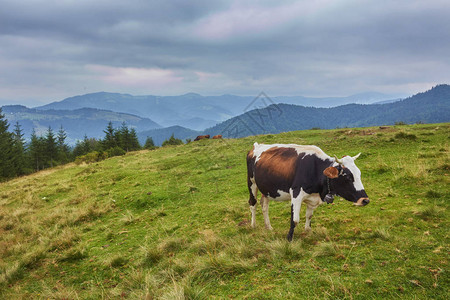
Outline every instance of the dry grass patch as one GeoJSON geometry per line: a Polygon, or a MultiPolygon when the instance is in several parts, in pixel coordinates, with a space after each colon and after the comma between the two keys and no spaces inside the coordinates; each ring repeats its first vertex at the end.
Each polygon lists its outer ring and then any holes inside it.
{"type": "Polygon", "coordinates": [[[312,255],[313,257],[317,257],[334,256],[338,254],[339,250],[336,244],[332,242],[322,242],[324,243],[320,243],[313,248],[312,255]]]}
{"type": "Polygon", "coordinates": [[[254,267],[254,262],[249,261],[238,258],[234,258],[223,252],[217,254],[210,254],[207,259],[199,261],[200,265],[196,271],[194,277],[200,280],[207,281],[213,278],[229,278],[243,273],[248,271],[254,267]]]}
{"type": "Polygon", "coordinates": [[[301,258],[305,255],[305,251],[302,246],[303,242],[300,240],[296,240],[289,242],[283,239],[284,240],[275,240],[268,243],[266,245],[273,259],[279,259],[291,261],[297,260],[301,258]]]}

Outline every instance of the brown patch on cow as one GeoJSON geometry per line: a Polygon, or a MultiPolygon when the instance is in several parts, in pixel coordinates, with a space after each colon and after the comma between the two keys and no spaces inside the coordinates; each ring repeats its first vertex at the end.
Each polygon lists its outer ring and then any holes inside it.
{"type": "Polygon", "coordinates": [[[253,158],[254,156],[254,147],[255,149],[254,145],[251,150],[248,152],[247,157],[249,159],[253,158]]]}
{"type": "Polygon", "coordinates": [[[338,176],[339,172],[337,168],[333,167],[330,167],[326,168],[323,172],[324,175],[331,179],[339,177],[338,176]]]}
{"type": "Polygon", "coordinates": [[[257,163],[258,167],[265,169],[270,173],[275,174],[282,177],[288,179],[293,179],[295,172],[296,161],[298,157],[296,150],[292,148],[275,147],[267,150],[262,153],[257,163]]]}
{"type": "Polygon", "coordinates": [[[216,135],[211,138],[213,139],[222,139],[222,135],[216,135]]]}

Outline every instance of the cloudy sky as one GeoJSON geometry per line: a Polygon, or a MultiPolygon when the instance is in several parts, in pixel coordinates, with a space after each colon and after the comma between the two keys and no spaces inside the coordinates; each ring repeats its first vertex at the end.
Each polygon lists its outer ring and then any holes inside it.
{"type": "Polygon", "coordinates": [[[136,95],[174,95],[195,92],[205,95],[235,94],[242,95],[256,95],[263,90],[267,95],[345,96],[361,92],[374,91],[396,95],[409,95],[426,90],[439,83],[450,83],[450,0],[346,1],[311,0],[303,1],[223,1],[201,0],[188,1],[146,0],[0,0],[0,105],[21,103],[32,107],[72,96],[99,91],[118,92],[136,95]]]}

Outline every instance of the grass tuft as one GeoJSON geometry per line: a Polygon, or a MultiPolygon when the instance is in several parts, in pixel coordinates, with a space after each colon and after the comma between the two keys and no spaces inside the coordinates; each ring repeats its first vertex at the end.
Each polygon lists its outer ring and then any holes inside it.
{"type": "Polygon", "coordinates": [[[392,237],[388,230],[385,228],[378,228],[374,230],[370,235],[371,238],[375,238],[387,241],[387,240],[391,240],[392,237]]]}
{"type": "Polygon", "coordinates": [[[141,258],[140,265],[145,268],[149,268],[153,267],[158,264],[158,263],[163,257],[163,252],[160,251],[157,247],[147,246],[141,246],[140,251],[142,259],[141,258]]]}
{"type": "Polygon", "coordinates": [[[158,250],[162,252],[163,253],[171,253],[173,254],[178,252],[185,248],[187,246],[187,242],[184,238],[174,237],[170,237],[163,241],[157,246],[158,250]]]}
{"type": "Polygon", "coordinates": [[[302,247],[302,240],[296,240],[289,242],[284,239],[282,240],[276,240],[271,242],[267,244],[267,248],[268,248],[271,254],[274,259],[278,259],[290,261],[294,261],[299,259],[303,257],[306,251],[302,247]]]}
{"type": "Polygon", "coordinates": [[[71,250],[67,251],[64,255],[59,261],[64,262],[75,262],[84,259],[88,257],[87,251],[85,249],[79,250],[81,249],[69,249],[71,250]]]}
{"type": "Polygon", "coordinates": [[[252,264],[248,261],[237,258],[235,259],[224,253],[221,253],[217,255],[211,254],[208,259],[202,262],[202,264],[195,274],[195,277],[201,280],[206,280],[210,278],[218,277],[223,279],[233,277],[248,271],[252,268],[252,264]]]}
{"type": "Polygon", "coordinates": [[[338,252],[338,247],[332,242],[323,242],[314,247],[312,254],[313,257],[318,257],[335,256],[338,252]]]}
{"type": "Polygon", "coordinates": [[[417,136],[413,134],[409,134],[404,132],[400,132],[396,134],[395,135],[395,139],[412,140],[416,140],[417,138],[417,136]]]}
{"type": "Polygon", "coordinates": [[[435,205],[431,205],[426,207],[422,210],[418,212],[419,217],[423,219],[423,220],[427,220],[435,218],[441,217],[442,213],[442,209],[435,205]]]}
{"type": "Polygon", "coordinates": [[[129,262],[129,259],[119,254],[112,257],[111,259],[107,261],[107,265],[108,265],[113,268],[123,267],[125,265],[129,262]]]}

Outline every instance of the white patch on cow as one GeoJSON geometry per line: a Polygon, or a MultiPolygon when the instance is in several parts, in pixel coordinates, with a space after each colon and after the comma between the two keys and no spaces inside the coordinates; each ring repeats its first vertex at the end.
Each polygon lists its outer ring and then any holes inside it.
{"type": "Polygon", "coordinates": [[[287,201],[291,199],[291,197],[290,193],[285,192],[281,190],[277,190],[277,192],[280,196],[274,198],[269,196],[267,197],[271,200],[276,201],[287,201]]]}
{"type": "Polygon", "coordinates": [[[307,195],[303,200],[308,206],[312,206],[314,209],[320,205],[324,203],[320,197],[321,196],[317,193],[312,193],[314,194],[307,194],[307,195]]]}
{"type": "Polygon", "coordinates": [[[309,195],[301,188],[299,195],[296,197],[293,196],[293,191],[294,190],[290,189],[291,201],[293,213],[293,222],[296,224],[298,224],[300,219],[300,212],[301,206],[303,199],[309,195]]]}
{"type": "Polygon", "coordinates": [[[251,177],[250,180],[252,183],[251,188],[250,186],[253,195],[256,200],[257,198],[257,194],[258,188],[254,179],[254,177],[251,177]]]}
{"type": "Polygon", "coordinates": [[[273,229],[270,223],[269,214],[269,199],[263,195],[261,199],[261,203],[262,209],[265,225],[268,230],[273,230],[273,229]]]}
{"type": "Polygon", "coordinates": [[[275,147],[284,148],[291,148],[296,150],[297,154],[299,154],[304,153],[305,155],[303,158],[307,155],[314,155],[320,159],[323,160],[330,159],[330,157],[323,152],[319,147],[312,145],[308,145],[286,144],[270,144],[272,145],[254,143],[253,157],[255,157],[255,163],[259,160],[262,153],[270,149],[275,147]]]}
{"type": "Polygon", "coordinates": [[[353,158],[349,156],[345,156],[341,159],[342,161],[344,166],[349,169],[352,173],[354,178],[354,186],[356,191],[359,191],[364,190],[364,187],[361,180],[361,172],[357,166],[356,165],[353,158]]]}
{"type": "Polygon", "coordinates": [[[256,227],[256,203],[254,206],[250,206],[250,209],[252,218],[251,223],[251,227],[256,227]]]}

